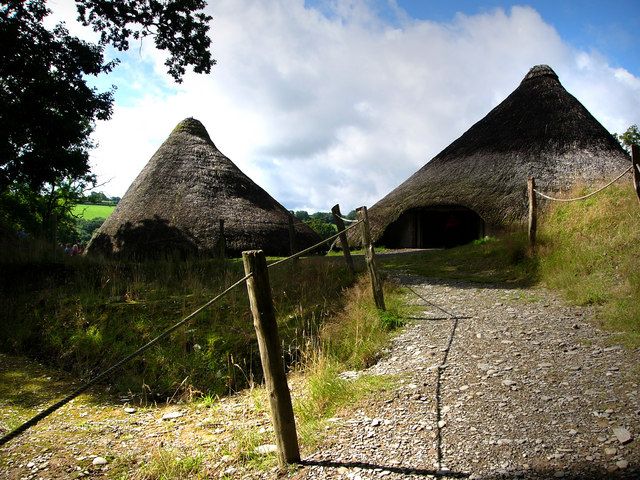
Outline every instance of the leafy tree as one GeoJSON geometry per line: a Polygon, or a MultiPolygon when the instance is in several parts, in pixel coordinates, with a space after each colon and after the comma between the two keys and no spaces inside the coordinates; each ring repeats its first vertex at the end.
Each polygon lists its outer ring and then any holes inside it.
{"type": "Polygon", "coordinates": [[[310,218],[310,219],[303,221],[312,229],[322,238],[327,238],[335,234],[337,231],[336,227],[332,223],[328,223],[318,218],[310,218]]]}
{"type": "Polygon", "coordinates": [[[631,145],[640,145],[640,132],[637,125],[633,124],[625,132],[619,135],[614,133],[614,136],[621,144],[626,151],[631,152],[631,145]]]}
{"type": "Polygon", "coordinates": [[[152,37],[157,48],[169,52],[166,64],[168,73],[179,83],[187,66],[192,65],[195,72],[208,73],[215,63],[209,51],[210,40],[207,34],[211,17],[199,12],[205,5],[205,0],[76,0],[80,22],[101,34],[97,45],[70,35],[63,23],[47,30],[43,22],[50,13],[44,0],[11,0],[0,3],[0,132],[0,220],[12,227],[26,228],[34,222],[46,227],[52,218],[68,211],[60,202],[69,200],[76,201],[84,189],[95,184],[95,176],[91,174],[88,159],[90,149],[94,146],[90,139],[96,120],[108,120],[112,113],[113,91],[101,92],[87,85],[86,77],[110,73],[118,61],[104,62],[104,47],[109,44],[121,51],[129,49],[129,41],[152,37]]]}
{"type": "Polygon", "coordinates": [[[316,212],[312,214],[309,216],[313,219],[318,220],[325,223],[329,223],[329,224],[333,223],[333,217],[332,213],[328,212],[316,212]]]}
{"type": "Polygon", "coordinates": [[[310,217],[307,211],[295,211],[294,214],[295,217],[300,220],[304,221],[309,219],[310,217]]]}
{"type": "Polygon", "coordinates": [[[91,238],[94,232],[103,224],[105,220],[104,218],[84,219],[81,218],[77,220],[75,231],[74,230],[75,235],[72,240],[60,240],[66,243],[77,243],[86,244],[91,238]]]}
{"type": "Polygon", "coordinates": [[[82,200],[86,202],[86,203],[93,204],[100,204],[105,202],[109,202],[111,200],[102,192],[92,192],[82,200]]]}

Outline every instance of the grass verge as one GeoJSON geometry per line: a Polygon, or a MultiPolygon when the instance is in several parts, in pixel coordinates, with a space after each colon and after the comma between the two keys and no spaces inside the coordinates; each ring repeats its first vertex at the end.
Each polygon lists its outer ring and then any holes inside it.
{"type": "Polygon", "coordinates": [[[89,220],[97,218],[108,218],[115,209],[115,206],[107,205],[84,204],[80,204],[73,207],[72,214],[75,216],[82,219],[89,220]]]}
{"type": "Polygon", "coordinates": [[[528,255],[527,239],[523,234],[508,234],[500,238],[487,237],[464,246],[448,249],[427,251],[412,253],[382,255],[377,258],[383,268],[395,271],[400,271],[434,278],[460,280],[479,283],[504,284],[516,287],[526,287],[535,284],[538,280],[536,259],[528,255]]]}
{"type": "MultiPolygon", "coordinates": [[[[215,260],[198,260],[182,262],[120,263],[78,258],[64,258],[58,261],[3,264],[5,274],[0,281],[0,299],[4,307],[0,312],[0,350],[12,354],[25,354],[85,379],[107,368],[197,308],[244,274],[240,260],[229,260],[224,265],[215,260]]],[[[142,401],[164,401],[167,397],[200,391],[205,394],[220,395],[238,390],[260,379],[259,355],[245,287],[241,285],[220,301],[194,318],[190,323],[128,364],[114,380],[114,389],[120,393],[137,392],[142,401]]],[[[298,363],[309,340],[327,317],[340,309],[343,303],[342,291],[351,281],[343,265],[320,258],[305,258],[296,263],[295,267],[284,265],[269,270],[277,318],[288,364],[298,363]]]]}
{"type": "MultiPolygon", "coordinates": [[[[615,185],[584,201],[552,204],[539,221],[539,243],[538,252],[540,280],[544,285],[561,291],[572,302],[581,305],[595,305],[604,328],[620,333],[619,340],[632,347],[640,346],[640,273],[640,206],[631,185],[615,185]]],[[[569,196],[575,196],[587,193],[585,189],[576,189],[569,196]]]]}

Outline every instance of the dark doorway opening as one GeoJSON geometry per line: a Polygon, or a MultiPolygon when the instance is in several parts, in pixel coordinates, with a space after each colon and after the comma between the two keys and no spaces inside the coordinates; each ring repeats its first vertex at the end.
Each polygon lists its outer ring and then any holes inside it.
{"type": "Polygon", "coordinates": [[[412,209],[403,212],[399,218],[388,226],[378,243],[390,248],[446,248],[465,244],[484,236],[484,222],[480,216],[472,210],[462,206],[444,205],[412,209]]]}

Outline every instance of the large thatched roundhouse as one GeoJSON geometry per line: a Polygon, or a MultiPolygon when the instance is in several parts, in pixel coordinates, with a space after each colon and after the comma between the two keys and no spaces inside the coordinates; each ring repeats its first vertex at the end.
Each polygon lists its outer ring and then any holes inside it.
{"type": "Polygon", "coordinates": [[[396,248],[419,248],[448,246],[465,243],[523,221],[527,214],[527,177],[534,176],[539,190],[557,194],[580,184],[590,186],[612,178],[629,166],[629,157],[614,138],[586,109],[579,101],[565,90],[554,71],[546,65],[532,67],[515,91],[483,118],[407,180],[372,207],[369,212],[373,240],[378,244],[396,248]]]}
{"type": "MultiPolygon", "coordinates": [[[[288,211],[248,177],[229,159],[216,148],[203,125],[197,120],[189,118],[179,123],[136,178],[112,214],[93,237],[87,248],[87,253],[130,258],[143,258],[167,256],[215,255],[220,236],[219,219],[223,219],[227,254],[238,255],[242,250],[261,249],[270,255],[284,255],[290,252],[289,222],[292,214],[288,211]]],[[[302,222],[294,219],[296,247],[300,250],[321,241],[318,235],[302,222]]]]}

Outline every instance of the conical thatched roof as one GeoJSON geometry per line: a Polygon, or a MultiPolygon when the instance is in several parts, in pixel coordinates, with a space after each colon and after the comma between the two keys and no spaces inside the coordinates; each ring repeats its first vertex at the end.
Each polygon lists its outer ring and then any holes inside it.
{"type": "MultiPolygon", "coordinates": [[[[113,213],[104,223],[87,247],[87,252],[136,258],[163,255],[216,254],[219,237],[219,220],[223,218],[227,253],[237,255],[243,250],[260,249],[271,255],[286,255],[290,250],[289,227],[290,213],[248,177],[229,159],[216,148],[203,125],[193,118],[188,118],[178,124],[131,185],[113,213]]],[[[306,225],[294,218],[297,249],[302,249],[320,241],[319,237],[306,225]]]]}
{"type": "Polygon", "coordinates": [[[383,241],[399,223],[401,215],[433,207],[445,212],[450,205],[475,212],[483,222],[482,229],[490,232],[523,220],[527,213],[526,181],[529,176],[535,177],[538,189],[552,193],[564,191],[578,184],[592,185],[611,178],[629,166],[629,157],[612,136],[586,109],[579,101],[565,90],[554,71],[546,65],[532,67],[519,86],[505,100],[408,179],[371,208],[369,214],[374,241],[383,241]]]}

